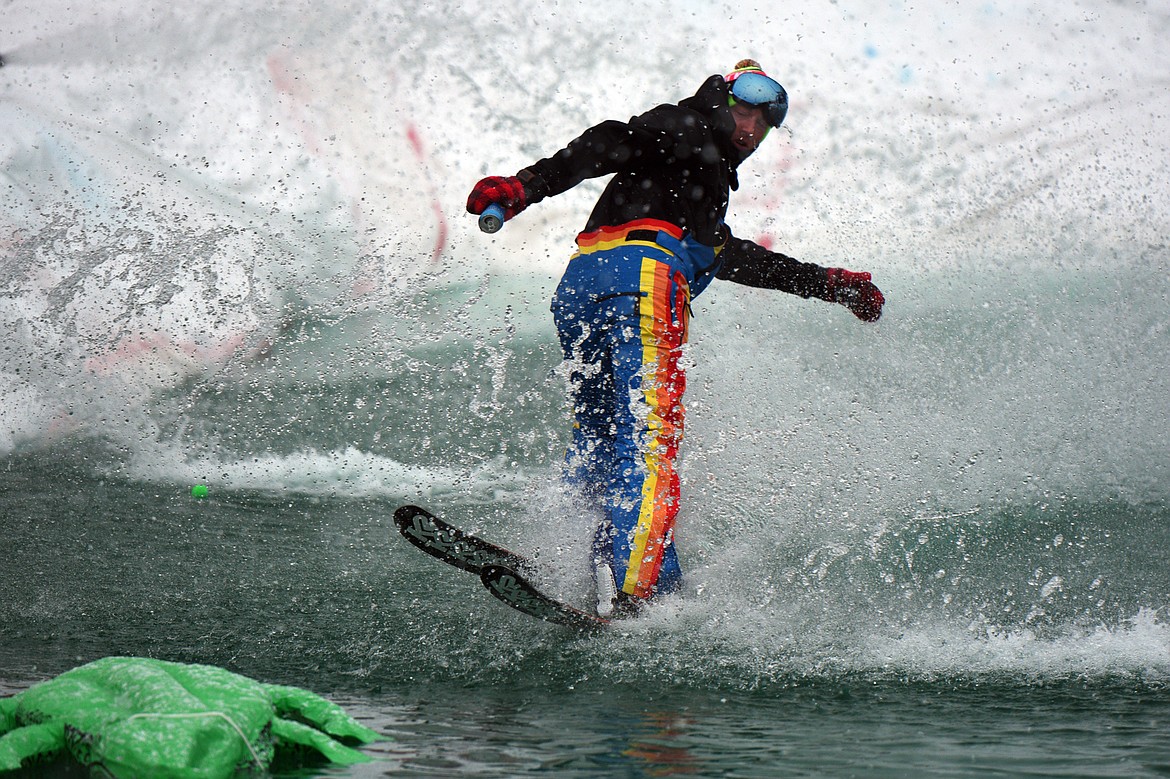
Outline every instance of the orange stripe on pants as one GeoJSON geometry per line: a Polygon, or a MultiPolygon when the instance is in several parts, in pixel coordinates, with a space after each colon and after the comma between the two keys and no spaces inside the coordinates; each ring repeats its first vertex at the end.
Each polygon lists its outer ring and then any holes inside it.
{"type": "Polygon", "coordinates": [[[641,498],[622,590],[638,597],[649,597],[658,578],[666,546],[673,530],[679,507],[680,487],[676,461],[683,428],[683,397],[686,376],[679,365],[680,352],[687,335],[689,292],[684,278],[667,264],[648,257],[641,260],[641,303],[639,317],[643,355],[642,393],[646,416],[641,446],[644,475],[641,498]]]}

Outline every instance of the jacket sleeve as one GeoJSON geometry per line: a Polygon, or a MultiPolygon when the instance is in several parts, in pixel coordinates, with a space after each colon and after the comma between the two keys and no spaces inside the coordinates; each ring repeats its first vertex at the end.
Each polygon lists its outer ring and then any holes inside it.
{"type": "Polygon", "coordinates": [[[814,263],[805,263],[783,254],[771,251],[749,240],[737,238],[730,234],[720,253],[721,266],[716,274],[717,278],[753,287],[777,290],[807,298],[827,299],[827,269],[814,263]]]}
{"type": "Polygon", "coordinates": [[[564,192],[585,180],[644,166],[651,166],[671,157],[682,159],[703,153],[701,130],[691,111],[670,105],[662,105],[626,122],[610,120],[591,127],[556,153],[522,170],[519,175],[524,182],[532,203],[564,192]]]}

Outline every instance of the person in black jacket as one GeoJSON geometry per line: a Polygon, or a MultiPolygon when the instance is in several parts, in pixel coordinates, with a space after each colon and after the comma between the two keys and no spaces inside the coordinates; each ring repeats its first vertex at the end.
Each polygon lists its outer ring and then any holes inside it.
{"type": "Polygon", "coordinates": [[[492,203],[503,207],[505,220],[590,178],[613,175],[590,215],[552,301],[552,308],[565,358],[570,366],[575,433],[566,458],[566,478],[599,504],[606,516],[592,546],[599,615],[629,612],[649,598],[678,589],[682,575],[672,535],[680,499],[676,459],[682,434],[685,375],[678,358],[686,340],[691,301],[716,278],[843,304],[865,322],[879,319],[885,299],[867,274],[802,262],[733,235],[725,220],[730,191],[738,189],[737,168],[786,117],[787,92],[753,60],[743,60],[727,76],[709,76],[693,97],[655,108],[626,122],[607,121],[590,128],[562,149],[508,177],[489,176],[476,184],[468,199],[468,212],[479,215],[492,203]]]}

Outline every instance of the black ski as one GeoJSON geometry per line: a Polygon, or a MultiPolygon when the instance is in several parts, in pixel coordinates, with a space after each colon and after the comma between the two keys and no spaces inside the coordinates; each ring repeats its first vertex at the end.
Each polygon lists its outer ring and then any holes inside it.
{"type": "Polygon", "coordinates": [[[409,505],[396,509],[394,516],[395,524],[402,536],[419,549],[448,564],[479,576],[483,584],[497,599],[522,612],[546,621],[579,629],[596,628],[606,625],[609,621],[570,606],[540,592],[525,576],[536,568],[527,558],[452,526],[420,507],[409,505]]]}
{"type": "Polygon", "coordinates": [[[486,588],[498,599],[515,609],[545,621],[579,629],[595,629],[609,625],[609,620],[593,615],[550,597],[541,592],[519,572],[503,566],[489,565],[482,570],[481,579],[486,588]]]}
{"type": "Polygon", "coordinates": [[[457,568],[479,575],[490,564],[524,571],[531,570],[533,566],[529,560],[506,549],[461,530],[443,521],[424,509],[406,504],[395,511],[394,520],[399,532],[414,545],[423,551],[457,568]]]}

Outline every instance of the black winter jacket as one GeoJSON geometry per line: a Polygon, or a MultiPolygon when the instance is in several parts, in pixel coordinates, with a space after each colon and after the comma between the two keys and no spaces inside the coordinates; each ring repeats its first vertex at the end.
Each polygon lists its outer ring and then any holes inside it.
{"type": "Polygon", "coordinates": [[[728,88],[722,76],[709,76],[695,95],[676,104],[663,104],[625,122],[609,120],[590,128],[561,150],[520,172],[530,204],[561,193],[587,179],[614,174],[588,219],[583,232],[592,232],[604,226],[618,226],[639,219],[659,219],[681,227],[706,246],[719,247],[717,277],[746,285],[779,290],[804,297],[826,298],[826,268],[769,250],[749,240],[735,237],[724,223],[730,191],[738,188],[737,168],[745,157],[730,141],[735,124],[728,107],[728,88]]]}

